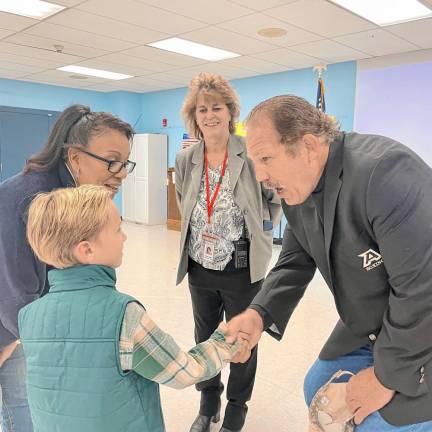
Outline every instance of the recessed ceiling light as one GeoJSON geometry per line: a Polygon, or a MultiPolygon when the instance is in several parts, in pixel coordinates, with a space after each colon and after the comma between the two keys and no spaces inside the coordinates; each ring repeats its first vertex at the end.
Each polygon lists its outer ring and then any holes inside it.
{"type": "Polygon", "coordinates": [[[432,16],[432,10],[417,0],[358,0],[330,0],[346,9],[380,26],[385,26],[423,18],[432,16]]]}
{"type": "Polygon", "coordinates": [[[281,37],[285,35],[286,35],[287,31],[285,29],[279,28],[265,28],[258,30],[258,34],[264,37],[270,38],[281,37]]]}
{"type": "Polygon", "coordinates": [[[236,53],[193,42],[179,38],[171,38],[148,44],[149,46],[185,55],[210,61],[215,61],[238,57],[241,55],[236,53]]]}
{"type": "Polygon", "coordinates": [[[70,65],[63,67],[57,68],[57,70],[85,75],[90,76],[94,76],[108,79],[113,80],[120,80],[134,77],[129,75],[112,72],[103,70],[83,67],[75,65],[70,65]]]}
{"type": "Polygon", "coordinates": [[[41,20],[50,16],[64,9],[66,7],[51,3],[40,0],[0,0],[0,11],[32,18],[41,20]]]}

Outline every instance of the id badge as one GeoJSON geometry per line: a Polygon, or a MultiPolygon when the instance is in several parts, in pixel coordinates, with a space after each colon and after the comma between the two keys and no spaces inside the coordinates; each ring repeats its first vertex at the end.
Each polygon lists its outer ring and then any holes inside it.
{"type": "Polygon", "coordinates": [[[211,234],[207,232],[203,232],[202,234],[203,246],[203,261],[212,262],[214,261],[215,251],[216,246],[218,241],[218,237],[213,234],[211,234]]]}

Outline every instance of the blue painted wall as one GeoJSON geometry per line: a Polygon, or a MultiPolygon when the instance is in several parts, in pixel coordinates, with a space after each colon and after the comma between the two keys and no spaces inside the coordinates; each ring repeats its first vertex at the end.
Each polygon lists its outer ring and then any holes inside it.
{"type": "Polygon", "coordinates": [[[180,88],[171,90],[148,93],[142,95],[142,107],[143,117],[139,127],[144,131],[150,133],[162,133],[168,135],[168,166],[174,166],[176,152],[181,148],[181,142],[183,134],[185,130],[184,124],[181,118],[180,111],[185,96],[187,92],[187,88],[180,88]],[[162,127],[162,119],[167,118],[167,127],[162,127]]]}
{"type": "MultiPolygon", "coordinates": [[[[244,119],[252,108],[261,101],[276,95],[285,94],[295,94],[303,97],[313,104],[316,102],[317,78],[312,68],[304,69],[242,79],[231,81],[239,96],[241,105],[240,121],[244,119]]],[[[182,136],[185,131],[184,125],[180,115],[181,108],[187,89],[183,88],[173,90],[149,93],[143,95],[142,104],[143,117],[141,126],[145,132],[158,133],[164,133],[168,135],[169,148],[168,155],[168,166],[174,166],[176,154],[180,148],[182,136]],[[168,124],[167,128],[162,126],[162,118],[167,118],[168,124]]],[[[335,116],[341,124],[342,129],[351,131],[353,126],[355,99],[356,73],[356,62],[345,62],[328,66],[324,76],[326,105],[328,113],[335,116]]],[[[281,237],[286,223],[285,218],[275,232],[275,237],[281,237]]]]}
{"type": "MultiPolygon", "coordinates": [[[[93,110],[111,112],[134,125],[137,133],[164,133],[168,135],[169,148],[168,155],[168,166],[174,166],[175,156],[181,145],[182,136],[185,130],[180,111],[187,89],[183,88],[142,94],[127,92],[118,92],[106,93],[4,79],[0,79],[0,95],[1,105],[40,109],[62,110],[67,106],[74,103],[88,104],[93,110]],[[162,118],[167,118],[168,124],[167,128],[162,126],[162,118]]],[[[240,119],[244,119],[252,107],[263,100],[276,95],[292,93],[304,97],[314,104],[316,98],[317,80],[312,68],[304,69],[242,79],[231,81],[238,93],[242,109],[240,119]]],[[[341,122],[343,130],[352,130],[354,113],[356,76],[356,62],[346,62],[328,66],[324,76],[325,82],[327,112],[335,116],[341,122]]],[[[120,207],[121,195],[116,197],[116,202],[120,207]]]]}
{"type": "MultiPolygon", "coordinates": [[[[71,104],[78,103],[89,105],[93,111],[105,111],[113,113],[129,123],[134,124],[140,115],[142,94],[127,92],[118,92],[106,93],[84,90],[68,88],[64,87],[4,79],[0,79],[0,97],[1,105],[16,107],[61,111],[71,104]]],[[[115,198],[116,205],[121,209],[121,192],[115,198]]]]}
{"type": "MultiPolygon", "coordinates": [[[[273,96],[284,94],[293,94],[303,97],[315,106],[317,89],[317,78],[313,68],[309,68],[237,80],[231,82],[239,94],[241,105],[241,119],[245,118],[252,108],[258,103],[273,96]]],[[[356,78],[356,62],[346,62],[327,66],[327,70],[324,74],[326,107],[328,113],[335,116],[341,123],[343,129],[352,131],[354,112],[354,105],[356,78]]]]}
{"type": "MultiPolygon", "coordinates": [[[[261,101],[276,95],[285,94],[294,94],[304,97],[315,105],[317,86],[317,78],[312,68],[304,69],[242,79],[231,81],[239,96],[241,105],[241,113],[240,120],[244,119],[252,108],[261,101]]],[[[142,107],[143,117],[139,127],[144,131],[154,133],[166,133],[169,137],[169,167],[174,165],[176,152],[180,149],[182,135],[185,130],[180,114],[180,110],[187,90],[186,88],[142,94],[142,107]],[[162,126],[162,118],[167,118],[168,122],[167,128],[162,126]]],[[[324,76],[325,83],[327,112],[335,116],[341,123],[342,128],[348,131],[352,130],[354,113],[356,74],[356,62],[346,62],[328,66],[324,76]]]]}

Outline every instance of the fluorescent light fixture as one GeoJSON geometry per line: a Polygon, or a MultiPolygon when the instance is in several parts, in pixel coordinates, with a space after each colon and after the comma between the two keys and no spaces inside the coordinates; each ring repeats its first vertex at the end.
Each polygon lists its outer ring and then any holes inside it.
{"type": "Polygon", "coordinates": [[[380,26],[385,26],[423,18],[432,16],[432,10],[417,0],[331,0],[331,1],[356,14],[380,26]]]}
{"type": "Polygon", "coordinates": [[[84,67],[79,66],[75,65],[70,65],[58,68],[57,70],[85,75],[90,76],[94,76],[108,79],[113,80],[121,80],[134,77],[129,75],[112,72],[103,70],[84,67]]]}
{"type": "Polygon", "coordinates": [[[206,60],[211,61],[215,61],[238,57],[240,56],[240,54],[193,42],[183,39],[175,37],[148,44],[149,46],[173,52],[206,60]]]}
{"type": "Polygon", "coordinates": [[[0,0],[0,11],[32,18],[41,20],[50,16],[66,8],[56,4],[38,0],[0,0]]]}

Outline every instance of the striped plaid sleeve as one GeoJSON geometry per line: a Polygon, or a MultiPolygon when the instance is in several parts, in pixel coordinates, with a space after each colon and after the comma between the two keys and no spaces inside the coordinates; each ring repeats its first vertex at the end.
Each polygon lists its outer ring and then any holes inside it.
{"type": "Polygon", "coordinates": [[[129,342],[129,351],[131,355],[131,367],[135,372],[148,379],[170,387],[179,389],[214,377],[234,355],[237,350],[236,345],[226,343],[224,333],[217,329],[208,340],[196,346],[187,352],[182,351],[172,337],[159,328],[144,309],[136,303],[130,303],[126,310],[123,327],[128,327],[129,336],[132,336],[133,346],[131,351],[131,342],[129,342]],[[125,326],[126,322],[130,323],[125,326]]]}

